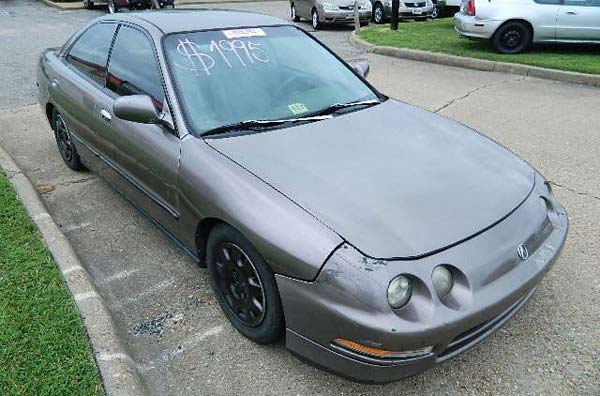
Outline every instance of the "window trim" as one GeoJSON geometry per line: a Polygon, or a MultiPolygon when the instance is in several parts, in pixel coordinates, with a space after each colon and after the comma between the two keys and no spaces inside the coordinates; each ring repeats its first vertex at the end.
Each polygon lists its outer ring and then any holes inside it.
{"type": "MultiPolygon", "coordinates": [[[[177,124],[177,120],[173,116],[173,105],[169,96],[164,72],[159,57],[159,53],[157,49],[155,41],[148,31],[142,27],[129,21],[117,21],[118,25],[112,41],[107,62],[107,73],[106,78],[108,78],[108,72],[112,58],[113,50],[120,30],[122,26],[128,27],[137,30],[143,34],[149,42],[153,51],[155,61],[160,79],[160,83],[164,94],[164,101],[163,106],[166,105],[173,121],[174,129],[164,128],[170,133],[179,138],[181,138],[177,124]]],[[[114,100],[122,96],[117,94],[113,91],[107,88],[105,78],[104,91],[114,100]]]]}
{"type": "MultiPolygon", "coordinates": [[[[106,74],[108,74],[108,63],[117,32],[119,27],[117,22],[113,21],[100,21],[89,26],[72,40],[72,41],[68,46],[63,52],[61,56],[63,63],[72,70],[76,72],[80,76],[102,91],[105,91],[106,79],[106,75],[104,81],[104,85],[101,85],[96,81],[91,78],[85,73],[80,70],[71,63],[70,63],[68,59],[72,48],[89,30],[98,25],[103,24],[110,24],[117,25],[113,34],[109,48],[109,50],[105,68],[106,68],[106,74]]],[[[84,62],[86,62],[77,57],[73,56],[73,58],[84,62]]]]}

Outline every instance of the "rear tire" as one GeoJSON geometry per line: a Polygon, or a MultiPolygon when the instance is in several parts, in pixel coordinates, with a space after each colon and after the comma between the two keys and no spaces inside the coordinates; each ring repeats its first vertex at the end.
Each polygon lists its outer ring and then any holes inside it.
{"type": "Polygon", "coordinates": [[[381,24],[385,22],[385,14],[383,5],[381,3],[377,2],[374,7],[373,10],[373,21],[377,24],[381,24]]]}
{"type": "Polygon", "coordinates": [[[491,40],[492,46],[496,52],[503,54],[514,54],[522,52],[528,48],[532,40],[532,32],[529,26],[522,22],[515,21],[513,22],[509,22],[503,25],[496,31],[491,40]]]}
{"type": "Polygon", "coordinates": [[[52,125],[54,130],[55,138],[59,151],[64,162],[69,168],[77,171],[86,169],[82,163],[79,155],[75,147],[72,142],[72,138],[65,121],[60,113],[54,109],[52,117],[52,125]]]}
{"type": "Polygon", "coordinates": [[[207,243],[207,266],[211,279],[211,284],[216,297],[224,313],[235,328],[242,334],[253,341],[262,344],[277,342],[282,337],[285,327],[285,322],[283,310],[275,278],[273,273],[265,261],[253,246],[240,232],[225,224],[216,226],[210,234],[207,243]]]}
{"type": "Polygon", "coordinates": [[[294,3],[292,3],[290,7],[290,19],[294,22],[298,22],[300,21],[300,17],[297,14],[296,8],[294,3]]]}

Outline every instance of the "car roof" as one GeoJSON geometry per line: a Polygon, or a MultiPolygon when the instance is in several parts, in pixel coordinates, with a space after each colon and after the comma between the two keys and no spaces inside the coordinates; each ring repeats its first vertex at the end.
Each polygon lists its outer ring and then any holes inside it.
{"type": "MultiPolygon", "coordinates": [[[[119,15],[118,19],[125,21],[135,22],[135,20],[142,20],[155,26],[165,34],[210,29],[216,29],[259,26],[288,25],[291,23],[282,19],[263,14],[251,12],[216,9],[202,9],[186,10],[178,9],[173,10],[134,12],[119,15]]],[[[114,19],[114,13],[104,19],[114,19]]]]}

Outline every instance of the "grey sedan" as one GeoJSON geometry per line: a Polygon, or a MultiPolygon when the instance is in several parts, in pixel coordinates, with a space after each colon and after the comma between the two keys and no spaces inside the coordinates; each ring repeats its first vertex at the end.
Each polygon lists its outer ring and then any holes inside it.
{"type": "MultiPolygon", "coordinates": [[[[322,28],[326,24],[346,24],[354,22],[354,0],[290,0],[290,15],[292,20],[298,22],[303,18],[310,19],[313,29],[317,30],[322,28]]],[[[357,5],[359,17],[359,21],[361,26],[367,25],[371,17],[372,4],[370,0],[357,0],[357,5]]]]}
{"type": "Polygon", "coordinates": [[[365,61],[348,65],[316,39],[291,23],[264,15],[216,10],[133,13],[104,16],[89,23],[61,48],[44,51],[39,64],[39,102],[47,116],[64,163],[73,170],[89,169],[102,177],[165,232],[200,265],[207,266],[216,298],[233,326],[252,341],[269,344],[285,336],[286,347],[304,359],[360,382],[387,382],[430,368],[467,350],[498,329],[523,306],[559,255],[567,234],[568,216],[542,175],[506,149],[461,124],[382,95],[364,79],[369,69],[365,61]]]}

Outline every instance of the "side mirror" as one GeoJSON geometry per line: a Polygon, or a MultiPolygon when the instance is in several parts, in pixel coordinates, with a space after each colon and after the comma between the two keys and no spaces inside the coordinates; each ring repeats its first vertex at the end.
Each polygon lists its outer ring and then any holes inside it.
{"type": "Polygon", "coordinates": [[[370,70],[370,66],[368,60],[364,59],[360,59],[352,62],[351,64],[355,71],[365,79],[368,75],[370,70]]]}
{"type": "Polygon", "coordinates": [[[124,120],[140,123],[149,124],[158,124],[162,122],[161,116],[156,109],[150,96],[144,95],[131,95],[129,96],[123,96],[116,99],[113,105],[113,111],[116,116],[124,120]]]}

